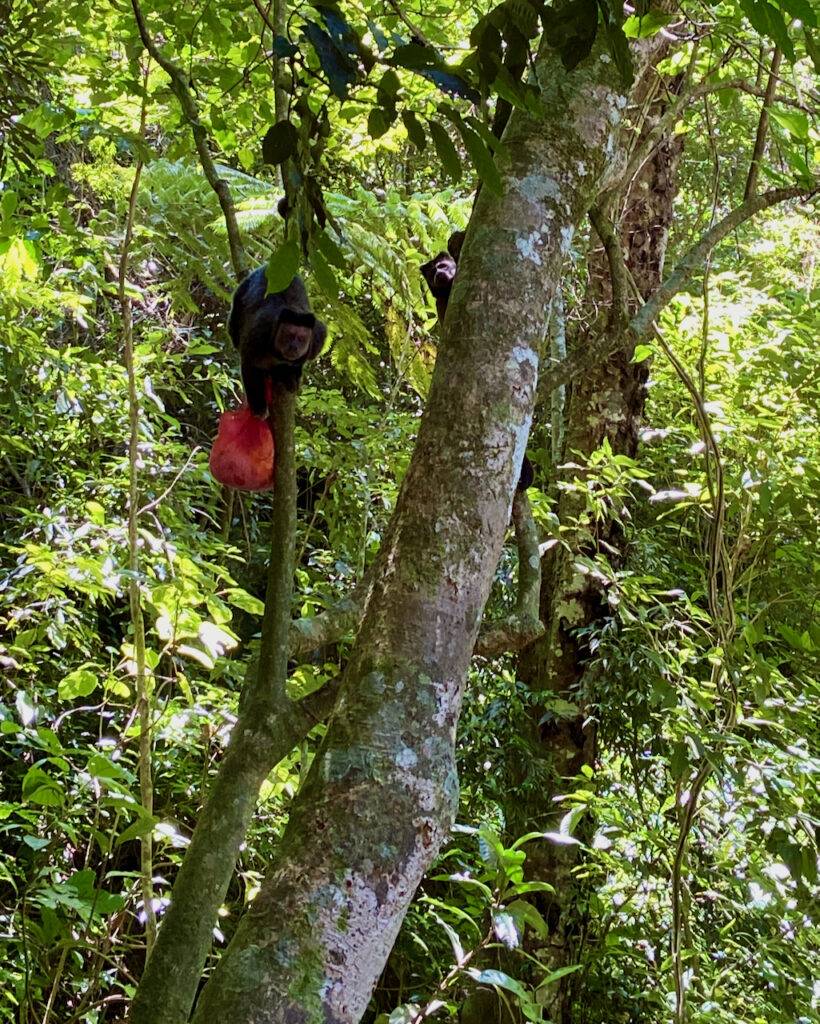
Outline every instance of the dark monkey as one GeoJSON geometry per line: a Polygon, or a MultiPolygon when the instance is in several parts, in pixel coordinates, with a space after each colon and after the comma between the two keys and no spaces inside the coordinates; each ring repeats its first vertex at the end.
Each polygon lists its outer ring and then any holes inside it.
{"type": "Polygon", "coordinates": [[[426,282],[436,302],[437,315],[440,323],[443,321],[457,268],[457,264],[464,238],[464,231],[457,231],[452,234],[448,242],[447,252],[441,252],[420,267],[420,271],[426,282]]]}
{"type": "Polygon", "coordinates": [[[276,380],[292,392],[298,387],[304,362],[315,358],[323,347],[327,334],[326,325],[315,317],[311,310],[304,284],[297,275],[285,290],[267,295],[266,267],[262,266],[253,271],[239,286],[234,295],[228,323],[229,333],[240,354],[242,379],[249,407],[256,416],[267,416],[266,379],[276,380]]]}

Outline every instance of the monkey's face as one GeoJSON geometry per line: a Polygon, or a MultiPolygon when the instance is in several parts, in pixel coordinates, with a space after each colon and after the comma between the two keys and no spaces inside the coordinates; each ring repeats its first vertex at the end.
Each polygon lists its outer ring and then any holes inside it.
{"type": "Polygon", "coordinates": [[[313,339],[313,328],[301,325],[289,323],[279,323],[276,329],[273,342],[273,355],[275,360],[297,364],[301,364],[310,356],[313,339]]]}
{"type": "Polygon", "coordinates": [[[419,268],[433,296],[437,298],[449,296],[457,268],[455,260],[447,253],[443,252],[438,254],[431,260],[419,268]]]}

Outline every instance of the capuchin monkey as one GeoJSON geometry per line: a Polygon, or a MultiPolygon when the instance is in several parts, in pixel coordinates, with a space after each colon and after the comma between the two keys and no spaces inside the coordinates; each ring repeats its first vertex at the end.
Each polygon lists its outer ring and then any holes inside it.
{"type": "Polygon", "coordinates": [[[465,233],[461,231],[452,233],[447,246],[447,252],[441,252],[419,268],[435,300],[439,323],[443,322],[457,268],[457,264],[463,243],[465,233]]]}
{"type": "Polygon", "coordinates": [[[327,327],[312,313],[303,280],[297,275],[284,291],[267,294],[266,267],[262,266],[253,271],[239,286],[234,295],[228,323],[228,331],[240,354],[242,379],[249,407],[255,415],[264,418],[268,413],[266,381],[270,379],[280,383],[291,392],[298,388],[304,363],[318,355],[326,341],[327,327]]]}

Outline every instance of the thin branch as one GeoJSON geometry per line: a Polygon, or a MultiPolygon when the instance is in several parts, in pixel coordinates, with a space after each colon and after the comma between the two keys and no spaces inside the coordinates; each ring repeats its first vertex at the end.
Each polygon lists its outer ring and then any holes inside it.
{"type": "MultiPolygon", "coordinates": [[[[128,592],[133,641],[133,657],[135,668],[136,706],[139,728],[138,773],[141,805],[148,817],[153,815],[151,711],[146,654],[145,626],[140,585],[140,561],[138,541],[139,495],[139,452],[140,410],[137,388],[133,338],[133,318],[130,298],[126,289],[127,275],[134,229],[138,193],[143,166],[142,160],[137,160],[128,203],[123,244],[118,269],[118,297],[121,311],[124,346],[124,359],[127,373],[129,412],[129,450],[128,559],[129,571],[128,592]]],[[[140,837],[140,882],[145,918],[146,958],[150,958],[157,936],[157,925],[154,907],[152,834],[150,830],[140,837]]],[[[139,134],[144,139],[147,114],[146,91],[141,106],[139,134]]],[[[148,70],[146,66],[143,75],[146,86],[148,70]]]]}
{"type": "Polygon", "coordinates": [[[516,609],[519,619],[523,622],[540,621],[541,560],[539,550],[539,535],[526,492],[522,490],[515,493],[512,506],[512,518],[518,552],[518,587],[516,609]]]}
{"type": "Polygon", "coordinates": [[[593,206],[589,212],[589,219],[603,245],[609,268],[612,293],[611,306],[606,331],[621,334],[628,324],[628,307],[627,303],[628,283],[627,272],[620,241],[618,237],[613,223],[601,206],[593,206]]]}
{"type": "Polygon", "coordinates": [[[473,651],[474,655],[489,658],[519,651],[528,646],[544,634],[545,629],[540,617],[541,563],[538,532],[526,493],[520,490],[513,496],[512,517],[518,551],[518,587],[515,614],[500,621],[483,623],[473,651]]]}
{"type": "Polygon", "coordinates": [[[778,73],[782,59],[782,50],[777,45],[773,52],[771,67],[761,110],[744,193],[744,199],[749,200],[756,192],[760,166],[765,152],[769,118],[769,109],[772,104],[778,79],[778,73]]]}
{"type": "Polygon", "coordinates": [[[216,165],[208,147],[207,133],[200,119],[192,91],[189,87],[187,74],[173,62],[162,54],[149,32],[138,0],[131,0],[137,25],[143,44],[150,55],[169,76],[172,90],[177,97],[185,119],[189,124],[202,168],[206,178],[217,196],[225,220],[232,266],[236,278],[241,281],[247,273],[248,266],[237,221],[235,207],[228,182],[219,176],[216,165]]]}
{"type": "MultiPolygon", "coordinates": [[[[631,180],[650,157],[659,143],[664,139],[690,106],[704,96],[722,90],[736,90],[750,95],[766,97],[764,92],[744,79],[735,79],[723,81],[713,81],[707,78],[696,86],[680,95],[676,103],[668,107],[631,156],[624,174],[619,176],[619,182],[631,180]]],[[[787,96],[775,95],[773,101],[792,106],[808,112],[813,112],[802,103],[787,96]]],[[[772,75],[772,80],[777,81],[776,75],[772,75]]]]}
{"type": "Polygon", "coordinates": [[[409,30],[412,36],[416,40],[423,46],[430,46],[432,45],[419,28],[414,25],[404,12],[397,0],[388,0],[388,5],[409,30]]]}
{"type": "Polygon", "coordinates": [[[652,322],[656,320],[661,311],[689,282],[696,270],[701,267],[711,250],[742,224],[761,211],[790,199],[813,196],[819,185],[814,182],[810,187],[805,185],[774,189],[746,201],[713,226],[683,257],[642,308],[630,321],[629,330],[640,340],[647,337],[652,329],[652,322]]]}
{"type": "Polygon", "coordinates": [[[157,497],[138,510],[140,515],[154,511],[168,496],[189,467],[197,453],[201,450],[197,445],[190,453],[183,466],[175,475],[168,487],[157,497]]]}
{"type": "MultiPolygon", "coordinates": [[[[628,323],[626,329],[636,343],[646,340],[652,334],[654,321],[672,298],[687,286],[692,277],[703,264],[710,251],[743,223],[760,211],[792,198],[814,196],[819,184],[814,183],[810,186],[796,186],[772,190],[742,204],[710,229],[682,258],[675,268],[628,323]]],[[[607,359],[623,345],[624,338],[604,331],[556,365],[547,367],[540,376],[539,389],[547,393],[607,359]]]]}

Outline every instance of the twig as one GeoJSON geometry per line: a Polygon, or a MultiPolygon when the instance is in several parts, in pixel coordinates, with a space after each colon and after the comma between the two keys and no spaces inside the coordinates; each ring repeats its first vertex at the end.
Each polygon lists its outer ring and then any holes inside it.
{"type": "Polygon", "coordinates": [[[185,472],[193,460],[196,454],[200,451],[200,447],[196,446],[191,452],[182,468],[177,473],[169,485],[158,497],[139,509],[138,514],[140,515],[148,513],[156,509],[171,492],[176,484],[185,472]]]}
{"type": "Polygon", "coordinates": [[[412,22],[403,11],[397,0],[388,0],[388,5],[409,30],[413,38],[419,42],[422,46],[433,46],[425,35],[412,22]]]}
{"type": "Polygon", "coordinates": [[[143,44],[150,55],[168,75],[171,80],[171,87],[179,102],[184,116],[190,127],[201,165],[205,176],[218,198],[224,217],[233,269],[237,280],[242,280],[247,272],[247,261],[238,225],[235,206],[228,182],[219,176],[217,168],[209,149],[206,131],[201,121],[192,92],[188,85],[188,77],[182,69],[162,54],[149,32],[138,0],[131,0],[137,25],[143,44]]]}
{"type": "MultiPolygon", "coordinates": [[[[146,659],[145,627],[139,579],[140,563],[138,543],[139,493],[139,443],[140,410],[137,389],[133,342],[133,323],[131,301],[126,291],[127,272],[133,235],[137,199],[143,163],[137,160],[128,204],[125,235],[118,270],[118,294],[123,325],[124,353],[128,382],[129,406],[129,492],[128,523],[129,599],[133,638],[137,714],[139,722],[139,753],[138,770],[141,805],[149,817],[153,814],[151,715],[146,659]]],[[[150,830],[140,837],[140,880],[145,917],[146,959],[150,958],[157,936],[156,918],[153,903],[153,864],[152,835],[150,830]]],[[[146,63],[139,133],[144,139],[147,114],[147,83],[148,67],[146,63]]]]}
{"type": "Polygon", "coordinates": [[[757,128],[756,137],[752,153],[744,194],[744,199],[749,200],[756,192],[760,166],[765,152],[770,108],[774,98],[782,56],[782,50],[777,45],[773,52],[771,66],[757,128]]]}

